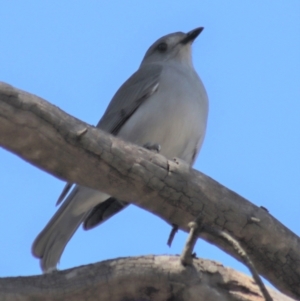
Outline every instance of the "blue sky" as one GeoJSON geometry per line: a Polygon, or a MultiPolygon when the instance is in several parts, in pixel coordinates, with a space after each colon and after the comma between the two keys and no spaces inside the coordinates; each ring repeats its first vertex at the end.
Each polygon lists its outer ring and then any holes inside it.
{"type": "MultiPolygon", "coordinates": [[[[91,124],[98,122],[115,91],[138,67],[147,48],[160,36],[177,31],[188,31],[199,26],[206,27],[193,46],[194,65],[205,85],[210,101],[210,111],[206,138],[195,167],[254,203],[268,208],[270,213],[299,236],[300,192],[300,5],[299,0],[279,1],[160,1],[112,1],[22,1],[1,1],[0,20],[0,80],[42,97],[69,113],[91,124]]],[[[64,183],[27,163],[11,153],[0,148],[0,240],[0,276],[32,275],[40,273],[38,262],[31,254],[30,248],[34,239],[56,210],[55,203],[64,183]]],[[[156,216],[133,206],[96,229],[86,232],[80,229],[69,243],[62,257],[60,265],[61,269],[117,257],[151,254],[179,254],[186,239],[186,233],[178,233],[171,249],[166,244],[170,227],[156,216]]],[[[199,240],[196,247],[198,257],[209,258],[242,271],[247,269],[217,248],[199,240]]]]}

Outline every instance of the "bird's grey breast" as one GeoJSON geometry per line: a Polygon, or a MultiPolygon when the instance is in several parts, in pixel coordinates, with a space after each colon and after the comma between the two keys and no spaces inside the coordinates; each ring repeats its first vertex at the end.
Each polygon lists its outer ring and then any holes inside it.
{"type": "Polygon", "coordinates": [[[138,145],[143,145],[148,142],[153,143],[157,143],[161,145],[161,153],[168,158],[177,157],[191,164],[200,147],[203,140],[206,127],[208,104],[206,92],[204,87],[200,79],[194,70],[189,66],[178,64],[165,64],[160,76],[157,91],[150,96],[137,110],[123,126],[118,135],[119,136],[138,145]]]}

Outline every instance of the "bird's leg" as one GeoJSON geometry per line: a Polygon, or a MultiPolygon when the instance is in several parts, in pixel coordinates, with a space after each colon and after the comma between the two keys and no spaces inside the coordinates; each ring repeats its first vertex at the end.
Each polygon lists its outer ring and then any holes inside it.
{"type": "Polygon", "coordinates": [[[157,153],[159,153],[161,149],[161,145],[157,143],[153,143],[147,142],[143,147],[151,151],[153,151],[157,153]]]}

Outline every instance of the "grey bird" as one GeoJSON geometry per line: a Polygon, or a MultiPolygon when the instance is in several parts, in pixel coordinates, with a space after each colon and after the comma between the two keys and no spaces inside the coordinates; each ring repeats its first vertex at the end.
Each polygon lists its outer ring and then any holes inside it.
{"type": "MultiPolygon", "coordinates": [[[[156,41],[147,51],[138,70],[121,86],[112,99],[97,127],[123,139],[141,146],[148,146],[161,149],[161,154],[170,159],[176,157],[192,165],[196,158],[202,145],[206,129],[208,113],[208,97],[203,85],[193,66],[191,48],[193,42],[202,31],[204,27],[199,27],[187,33],[177,32],[164,36],[156,41]]],[[[78,185],[67,195],[73,184],[68,182],[57,202],[63,202],[59,209],[34,241],[32,248],[33,255],[40,259],[41,268],[45,273],[55,270],[65,247],[79,226],[83,224],[84,229],[90,229],[100,224],[127,206],[128,204],[99,191],[78,185]]]]}

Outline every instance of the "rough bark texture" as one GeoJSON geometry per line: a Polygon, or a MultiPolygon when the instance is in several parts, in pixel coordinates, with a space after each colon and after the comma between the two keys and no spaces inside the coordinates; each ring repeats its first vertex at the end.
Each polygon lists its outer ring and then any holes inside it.
{"type": "MultiPolygon", "coordinates": [[[[62,300],[117,301],[121,300],[166,301],[207,301],[211,300],[218,301],[264,301],[258,288],[251,278],[243,274],[223,266],[216,262],[200,259],[194,260],[193,266],[183,267],[178,256],[146,256],[132,258],[120,258],[91,265],[83,266],[46,275],[27,277],[20,277],[0,279],[0,300],[26,301],[33,300],[62,300]]],[[[268,288],[268,290],[275,301],[292,301],[292,299],[268,288]]]]}
{"type": "MultiPolygon", "coordinates": [[[[38,167],[60,178],[103,191],[118,198],[135,204],[159,216],[169,223],[178,225],[181,230],[188,231],[187,224],[201,215],[205,224],[225,230],[240,242],[255,264],[259,272],[279,289],[293,297],[300,298],[300,239],[268,213],[200,172],[190,169],[183,162],[171,161],[160,155],[154,154],[142,148],[122,141],[80,121],[34,95],[22,91],[0,82],[0,145],[38,167]]],[[[233,256],[237,257],[231,248],[223,241],[203,232],[200,237],[216,245],[233,256]]]]}

